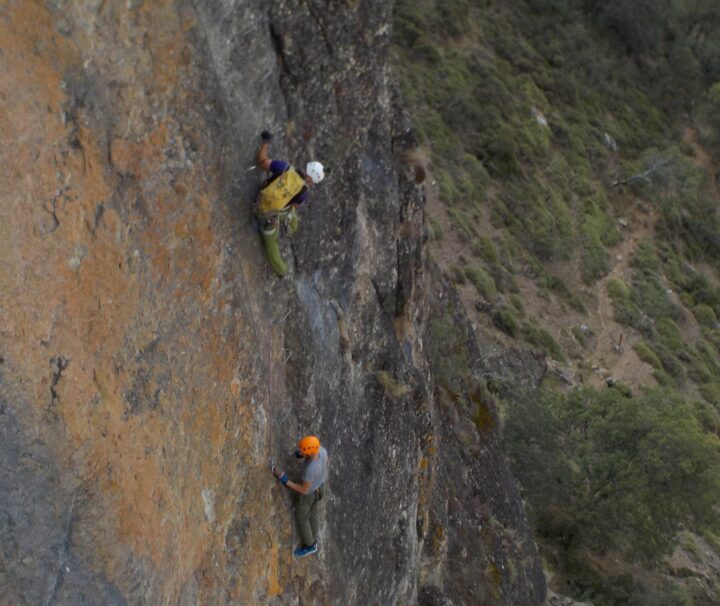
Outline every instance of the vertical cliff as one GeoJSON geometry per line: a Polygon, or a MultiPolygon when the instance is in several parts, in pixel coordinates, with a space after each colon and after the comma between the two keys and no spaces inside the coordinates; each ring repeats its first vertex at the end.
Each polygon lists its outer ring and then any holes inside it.
{"type": "MultiPolygon", "coordinates": [[[[541,604],[545,595],[542,572],[514,485],[499,454],[493,428],[478,429],[472,402],[436,387],[427,353],[432,310],[452,308],[452,295],[434,275],[422,253],[422,190],[401,157],[415,143],[395,94],[388,63],[390,5],[382,2],[256,1],[7,2],[0,9],[0,156],[0,243],[5,261],[0,271],[0,587],[9,604],[291,604],[541,604]],[[269,127],[277,134],[270,155],[298,163],[319,158],[331,171],[302,210],[300,232],[283,249],[295,269],[287,280],[276,280],[263,256],[249,211],[261,176],[252,168],[259,129],[269,127]],[[304,432],[317,432],[332,457],[326,523],[319,556],[292,562],[289,496],[269,475],[269,458],[289,466],[294,440],[304,432]]],[[[463,327],[478,369],[486,363],[468,327],[463,327]]]]}

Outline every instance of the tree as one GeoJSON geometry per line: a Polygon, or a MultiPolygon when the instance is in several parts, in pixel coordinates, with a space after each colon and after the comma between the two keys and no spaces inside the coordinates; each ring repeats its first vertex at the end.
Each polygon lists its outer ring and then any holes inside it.
{"type": "Polygon", "coordinates": [[[681,526],[719,528],[720,521],[714,507],[720,488],[720,442],[716,436],[704,432],[692,408],[678,396],[665,390],[654,390],[635,398],[628,398],[616,389],[598,391],[586,389],[567,395],[549,392],[521,395],[510,405],[504,431],[504,438],[513,467],[528,500],[539,531],[548,541],[566,549],[588,547],[599,552],[612,548],[640,560],[654,560],[671,549],[676,532],[681,526]]]}

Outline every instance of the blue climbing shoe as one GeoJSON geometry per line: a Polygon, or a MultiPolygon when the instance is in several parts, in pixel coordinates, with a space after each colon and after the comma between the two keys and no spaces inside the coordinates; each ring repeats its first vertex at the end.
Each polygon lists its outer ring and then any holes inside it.
{"type": "Polygon", "coordinates": [[[298,548],[294,551],[294,556],[300,558],[305,557],[314,553],[318,551],[317,545],[317,541],[309,546],[302,547],[298,548]]]}

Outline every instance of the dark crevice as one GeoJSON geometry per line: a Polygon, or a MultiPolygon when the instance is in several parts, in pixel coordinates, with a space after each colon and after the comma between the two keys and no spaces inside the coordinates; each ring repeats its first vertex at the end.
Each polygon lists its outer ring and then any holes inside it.
{"type": "Polygon", "coordinates": [[[282,35],[278,32],[272,22],[268,22],[271,42],[277,56],[281,74],[280,83],[286,98],[288,98],[288,95],[284,85],[282,76],[286,76],[290,81],[293,86],[298,86],[300,81],[293,73],[288,64],[286,59],[284,43],[282,39],[282,35]]]}
{"type": "Polygon", "coordinates": [[[67,140],[70,148],[75,151],[79,151],[82,157],[82,171],[81,176],[85,176],[87,168],[87,160],[84,148],[79,138],[80,128],[78,118],[78,109],[82,108],[85,100],[81,97],[74,97],[70,102],[65,105],[63,116],[63,120],[68,126],[67,140]]]}
{"type": "Polygon", "coordinates": [[[51,399],[49,408],[53,408],[59,400],[59,396],[56,389],[58,384],[62,377],[62,374],[69,364],[69,360],[61,356],[54,357],[49,361],[54,368],[50,387],[51,399]]]}
{"type": "Polygon", "coordinates": [[[288,120],[292,118],[293,112],[291,90],[297,87],[300,83],[300,79],[295,77],[286,60],[284,44],[281,35],[269,19],[268,26],[270,40],[276,55],[279,69],[279,85],[283,98],[288,120]]]}
{"type": "Polygon", "coordinates": [[[299,269],[299,263],[298,256],[296,252],[295,247],[292,241],[292,240],[289,239],[289,243],[291,252],[293,256],[294,267],[296,271],[299,269]]]}
{"type": "Polygon", "coordinates": [[[105,212],[105,207],[103,203],[100,203],[96,208],[93,220],[93,223],[90,230],[93,237],[96,237],[96,231],[99,224],[105,212]]]}
{"type": "Polygon", "coordinates": [[[404,314],[407,301],[405,294],[405,287],[403,279],[403,260],[401,252],[401,244],[400,240],[396,240],[396,270],[397,278],[395,304],[395,316],[399,317],[404,314]]]}
{"type": "Polygon", "coordinates": [[[382,313],[389,318],[392,319],[392,315],[386,308],[386,296],[383,295],[380,287],[377,283],[373,277],[370,280],[374,288],[379,307],[382,313]]]}
{"type": "Polygon", "coordinates": [[[54,232],[59,228],[60,224],[57,214],[57,205],[62,197],[67,203],[69,199],[66,193],[71,187],[67,185],[57,191],[50,201],[49,208],[46,205],[45,210],[50,213],[53,219],[53,225],[46,230],[46,235],[54,232]]]}

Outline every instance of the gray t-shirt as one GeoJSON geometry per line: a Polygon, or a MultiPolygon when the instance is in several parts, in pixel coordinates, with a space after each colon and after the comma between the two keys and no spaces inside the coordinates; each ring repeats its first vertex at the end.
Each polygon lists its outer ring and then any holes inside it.
{"type": "Polygon", "coordinates": [[[311,482],[311,492],[315,491],[327,480],[328,466],[328,457],[326,449],[321,446],[318,453],[317,459],[313,460],[306,459],[303,466],[302,478],[303,482],[311,482]]]}

